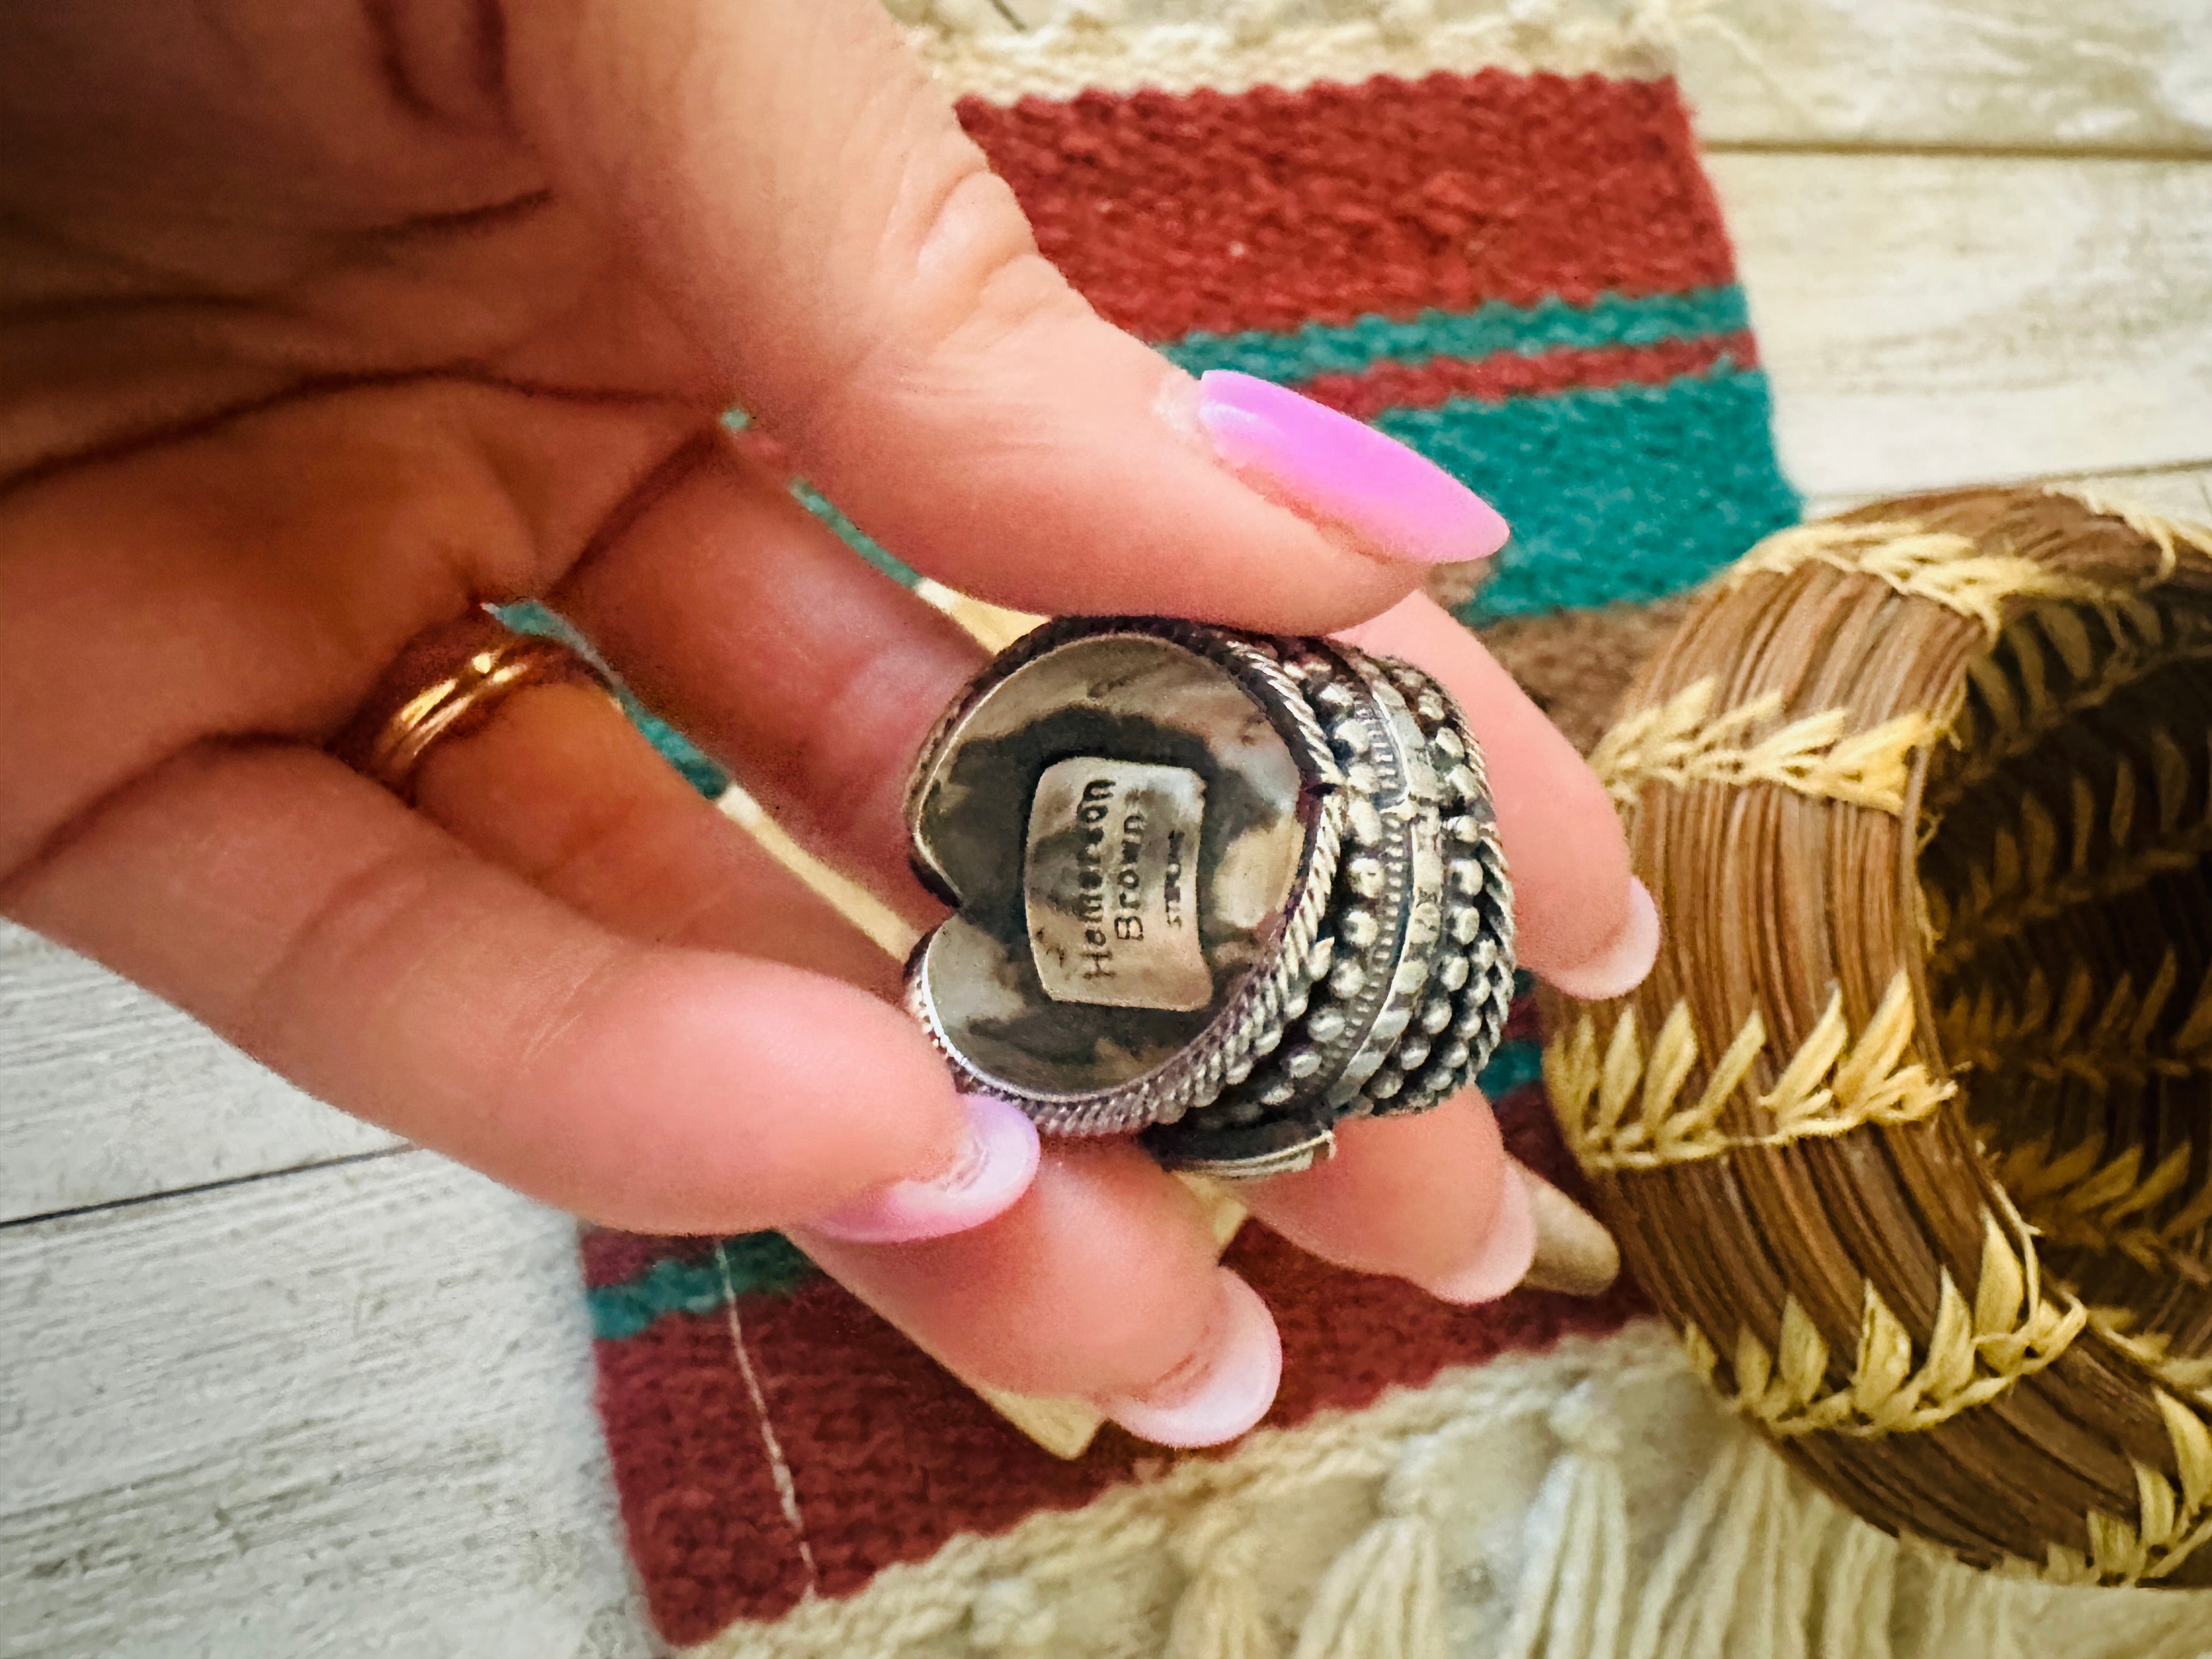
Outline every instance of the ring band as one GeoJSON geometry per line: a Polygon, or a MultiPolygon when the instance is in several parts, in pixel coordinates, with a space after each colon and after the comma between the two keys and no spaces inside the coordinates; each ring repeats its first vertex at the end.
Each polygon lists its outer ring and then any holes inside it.
{"type": "Polygon", "coordinates": [[[1417,668],[1328,640],[1261,637],[1164,618],[1070,618],[1036,630],[996,659],[941,720],[919,761],[906,807],[917,874],[956,910],[910,961],[907,1000],[966,1088],[1015,1101],[1049,1133],[1133,1133],[1165,1164],[1253,1178],[1303,1168],[1329,1152],[1340,1121],[1430,1109],[1468,1085],[1502,1036],[1515,969],[1511,894],[1481,754],[1464,716],[1441,685],[1417,668]]]}
{"type": "Polygon", "coordinates": [[[479,731],[507,698],[532,687],[569,684],[593,687],[620,706],[610,678],[582,655],[560,641],[517,632],[482,611],[416,638],[393,664],[331,749],[346,763],[412,805],[416,780],[423,762],[438,743],[479,731]]]}

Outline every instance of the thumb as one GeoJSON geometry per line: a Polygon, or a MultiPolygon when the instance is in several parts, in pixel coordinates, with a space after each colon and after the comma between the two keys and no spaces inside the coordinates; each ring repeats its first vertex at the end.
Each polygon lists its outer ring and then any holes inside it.
{"type": "Polygon", "coordinates": [[[1228,373],[1195,380],[1096,314],[1038,252],[1020,209],[872,0],[696,0],[678,9],[576,0],[521,11],[510,21],[510,68],[519,118],[563,191],[612,224],[715,380],[787,443],[802,470],[867,532],[917,568],[953,586],[1024,611],[1169,611],[1269,629],[1313,632],[1349,624],[1393,604],[1417,583],[1423,563],[1484,556],[1505,538],[1502,520],[1449,475],[1378,433],[1279,388],[1228,373]]]}

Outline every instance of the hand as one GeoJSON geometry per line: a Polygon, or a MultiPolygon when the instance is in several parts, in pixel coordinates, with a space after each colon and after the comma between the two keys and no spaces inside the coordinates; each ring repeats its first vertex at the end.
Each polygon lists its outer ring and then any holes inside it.
{"type": "MultiPolygon", "coordinates": [[[[323,1098],[596,1220],[658,1232],[790,1228],[823,1263],[963,1376],[1030,1392],[1091,1396],[1162,1439],[1218,1439],[1246,1427],[1273,1390],[1273,1332],[1255,1299],[1220,1268],[1188,1194],[1126,1145],[1055,1145],[1029,1180],[1033,1138],[964,1104],[893,994],[893,964],[674,778],[600,699],[572,687],[535,690],[426,762],[411,811],[323,749],[409,642],[486,600],[539,595],[590,634],[641,694],[720,758],[800,837],[921,922],[934,917],[906,872],[899,796],[919,738],[981,658],[963,635],[850,554],[716,418],[739,404],[872,535],[945,584],[1025,611],[1175,612],[1278,631],[1332,630],[1419,661],[1458,692],[1487,740],[1529,967],[1585,993],[1625,989],[1650,963],[1656,927],[1595,781],[1468,635],[1413,592],[1424,561],[1487,552],[1503,532],[1480,502],[1403,450],[1304,402],[1229,379],[1199,385],[1093,315],[1036,253],[1018,208],[866,0],[639,6],[451,0],[88,0],[15,10],[0,70],[0,908],[141,981],[323,1098]]],[[[1486,1105],[1471,1095],[1425,1118],[1355,1126],[1334,1162],[1250,1194],[1267,1223],[1326,1256],[1468,1299],[1502,1292],[1528,1262],[1528,1212],[1486,1105]]]]}

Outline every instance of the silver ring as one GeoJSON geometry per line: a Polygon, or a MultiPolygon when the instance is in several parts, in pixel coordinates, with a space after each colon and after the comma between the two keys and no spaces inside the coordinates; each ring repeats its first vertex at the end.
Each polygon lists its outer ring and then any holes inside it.
{"type": "Polygon", "coordinates": [[[946,713],[924,745],[907,798],[915,871],[957,913],[923,940],[908,965],[908,1001],[966,1089],[1015,1101],[1048,1133],[1136,1133],[1163,1164],[1240,1179],[1301,1170],[1330,1152],[1339,1121],[1430,1109],[1466,1086],[1497,1046],[1513,993],[1512,896],[1480,751],[1460,708],[1419,669],[1332,641],[1253,635],[1168,618],[1068,618],[1036,629],[998,657],[946,713]]]}

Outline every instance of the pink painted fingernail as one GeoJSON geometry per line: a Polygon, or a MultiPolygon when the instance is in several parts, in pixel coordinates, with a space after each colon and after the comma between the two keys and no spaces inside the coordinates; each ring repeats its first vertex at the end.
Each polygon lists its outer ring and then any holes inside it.
{"type": "Polygon", "coordinates": [[[1656,963],[1662,936],[1661,919],[1652,895],[1640,880],[1631,878],[1630,916],[1616,936],[1594,958],[1570,968],[1548,969],[1544,975],[1556,988],[1577,1000],[1595,1002],[1626,995],[1644,980],[1656,963]]]}
{"type": "Polygon", "coordinates": [[[1235,371],[1212,370],[1200,377],[1196,415],[1222,463],[1247,483],[1304,514],[1335,522],[1383,556],[1423,563],[1463,562],[1492,555],[1507,541],[1510,527],[1490,505],[1426,458],[1350,416],[1272,383],[1235,371]]]}
{"type": "Polygon", "coordinates": [[[1492,1301],[1515,1289],[1527,1276],[1537,1254],[1538,1237],[1535,1212],[1528,1188],[1510,1162],[1500,1190],[1500,1201],[1488,1232],[1476,1243],[1467,1259],[1449,1271],[1422,1281],[1422,1287],[1441,1300],[1462,1305],[1492,1301]]]}
{"type": "Polygon", "coordinates": [[[962,1096],[969,1122],[968,1139],[951,1164],[934,1176],[900,1181],[876,1190],[806,1224],[807,1229],[844,1241],[866,1243],[908,1243],[948,1236],[982,1224],[1010,1207],[1029,1187],[1038,1167],[1039,1145],[1036,1127],[1018,1107],[991,1097],[962,1096]]]}
{"type": "Polygon", "coordinates": [[[1133,1434],[1162,1446],[1194,1447],[1217,1444],[1237,1437],[1256,1424],[1273,1403],[1281,1376],[1280,1338],[1269,1310],[1255,1291],[1233,1272],[1221,1268],[1218,1277],[1219,1307],[1205,1340],[1189,1359],[1144,1395],[1109,1397],[1097,1402],[1100,1411],[1133,1434]]]}

